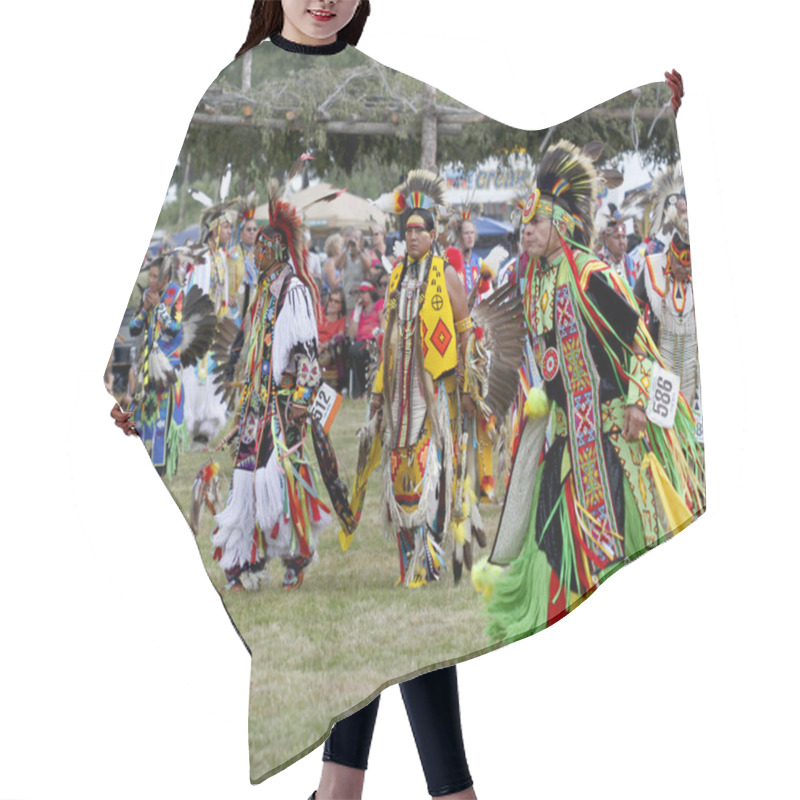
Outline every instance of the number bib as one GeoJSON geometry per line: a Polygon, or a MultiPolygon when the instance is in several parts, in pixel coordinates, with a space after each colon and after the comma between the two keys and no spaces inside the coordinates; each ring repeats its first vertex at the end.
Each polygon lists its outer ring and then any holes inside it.
{"type": "Polygon", "coordinates": [[[695,435],[698,443],[704,444],[703,431],[703,416],[701,406],[698,398],[695,403],[693,409],[692,409],[696,424],[695,435]]]}
{"type": "Polygon", "coordinates": [[[326,383],[322,383],[318,388],[315,400],[310,409],[309,413],[320,425],[326,434],[328,433],[343,401],[342,395],[326,383]]]}
{"type": "Polygon", "coordinates": [[[654,362],[652,370],[650,393],[650,400],[646,410],[646,415],[650,421],[664,428],[672,428],[679,398],[680,380],[678,376],[654,362]]]}

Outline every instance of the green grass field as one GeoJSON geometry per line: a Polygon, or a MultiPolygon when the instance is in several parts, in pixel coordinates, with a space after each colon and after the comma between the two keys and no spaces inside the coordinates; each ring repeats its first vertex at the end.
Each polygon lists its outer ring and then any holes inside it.
{"type": "MultiPolygon", "coordinates": [[[[252,651],[250,726],[251,778],[260,780],[317,746],[327,734],[329,723],[366,703],[385,686],[431,666],[448,664],[487,649],[481,600],[466,573],[457,587],[450,573],[445,573],[440,583],[417,590],[394,586],[399,574],[396,540],[386,539],[379,523],[379,479],[375,473],[369,485],[362,520],[349,550],[343,554],[337,541],[338,525],[333,523],[320,534],[317,560],[308,568],[303,586],[291,593],[281,591],[282,563],[270,564],[270,582],[258,592],[227,593],[223,571],[211,557],[212,517],[206,512],[197,545],[214,586],[222,592],[227,609],[252,651]]],[[[356,465],[358,442],[355,434],[364,421],[365,406],[362,401],[345,400],[330,433],[345,481],[351,487],[356,465]]],[[[193,480],[209,453],[182,453],[178,474],[168,487],[187,516],[193,480]]],[[[499,517],[499,506],[481,507],[490,541],[499,517]]],[[[231,473],[230,454],[226,450],[216,458],[228,478],[231,473]]],[[[307,451],[314,457],[310,439],[307,451]]]]}

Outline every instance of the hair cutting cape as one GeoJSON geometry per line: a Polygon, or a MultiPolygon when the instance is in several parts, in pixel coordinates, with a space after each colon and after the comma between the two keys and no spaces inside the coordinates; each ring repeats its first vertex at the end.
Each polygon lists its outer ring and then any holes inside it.
{"type": "MultiPolygon", "coordinates": [[[[386,686],[440,666],[467,659],[550,626],[585,599],[613,572],[688,526],[705,508],[701,406],[691,277],[673,265],[690,263],[686,206],[670,92],[660,83],[620,96],[546,132],[505,127],[439,93],[432,105],[423,85],[350,48],[325,56],[283,50],[268,40],[253,50],[250,84],[243,84],[243,56],[224,69],[198,104],[177,162],[148,258],[161,255],[157,303],[143,301],[150,270],[140,273],[114,349],[114,392],[128,396],[144,443],[174,500],[191,522],[203,563],[252,659],[249,729],[251,780],[261,781],[321,744],[334,722],[368,702],[386,686]],[[323,283],[294,228],[278,248],[289,265],[265,278],[241,236],[244,222],[275,223],[268,179],[278,178],[291,227],[292,208],[310,234],[305,247],[321,254],[328,236],[386,230],[389,250],[383,255],[362,244],[367,261],[390,273],[381,330],[367,349],[358,347],[368,386],[384,398],[381,420],[369,418],[369,398],[355,399],[321,381],[316,286],[323,283]],[[471,321],[455,320],[444,276],[448,266],[447,218],[466,206],[482,210],[471,217],[478,236],[473,253],[450,256],[462,270],[469,265],[471,321]],[[443,242],[418,263],[403,255],[398,208],[434,209],[443,242]],[[544,215],[562,246],[547,261],[519,252],[522,219],[544,215]],[[403,181],[430,153],[431,119],[443,204],[403,181]],[[611,253],[603,234],[615,216],[629,236],[622,255],[611,253]],[[647,419],[642,437],[630,441],[623,435],[631,412],[647,419]],[[313,423],[295,424],[292,407],[312,408],[313,423]],[[464,391],[476,401],[476,417],[463,414],[464,391]],[[467,336],[467,359],[463,364],[455,343],[467,336]]],[[[228,677],[216,674],[205,701],[225,704],[228,677]]],[[[348,256],[341,270],[363,270],[358,256],[348,256]]],[[[148,541],[159,570],[159,543],[148,541]]],[[[336,358],[347,358],[347,346],[337,342],[336,358]]]]}

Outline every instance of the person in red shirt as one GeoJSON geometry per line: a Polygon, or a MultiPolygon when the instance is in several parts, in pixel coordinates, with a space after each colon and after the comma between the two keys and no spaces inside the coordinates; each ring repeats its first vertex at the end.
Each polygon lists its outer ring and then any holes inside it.
{"type": "Polygon", "coordinates": [[[351,349],[351,368],[353,372],[353,397],[357,398],[363,395],[367,382],[368,369],[377,338],[380,333],[382,322],[381,314],[384,303],[375,284],[365,279],[360,284],[355,308],[350,316],[347,327],[347,335],[353,342],[351,349]]]}
{"type": "Polygon", "coordinates": [[[347,319],[347,311],[344,290],[338,286],[330,292],[325,308],[325,313],[318,323],[320,365],[322,369],[322,379],[334,385],[340,392],[343,387],[346,375],[345,350],[345,338],[347,319]]]}

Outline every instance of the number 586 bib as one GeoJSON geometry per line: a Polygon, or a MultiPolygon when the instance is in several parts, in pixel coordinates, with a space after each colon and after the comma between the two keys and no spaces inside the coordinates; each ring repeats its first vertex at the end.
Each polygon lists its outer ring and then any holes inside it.
{"type": "Polygon", "coordinates": [[[671,428],[673,425],[679,397],[680,385],[680,377],[665,369],[658,364],[653,363],[650,390],[650,399],[646,411],[646,415],[650,421],[664,428],[671,428]]]}

